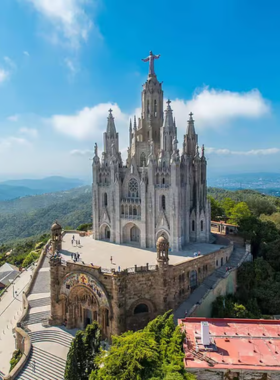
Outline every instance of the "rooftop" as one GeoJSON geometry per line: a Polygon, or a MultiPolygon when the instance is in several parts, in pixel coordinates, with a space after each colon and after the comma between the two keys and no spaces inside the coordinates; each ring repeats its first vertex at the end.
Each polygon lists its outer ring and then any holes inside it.
{"type": "Polygon", "coordinates": [[[6,286],[10,284],[10,280],[12,281],[18,276],[19,272],[18,268],[11,264],[7,263],[4,263],[0,268],[0,283],[1,283],[6,286]]]}
{"type": "MultiPolygon", "coordinates": [[[[156,250],[144,249],[137,247],[126,245],[120,245],[108,242],[95,240],[90,236],[80,237],[78,233],[66,233],[63,237],[61,256],[67,261],[73,261],[71,257],[71,253],[80,253],[80,258],[79,262],[83,262],[87,264],[91,264],[105,268],[113,268],[118,270],[119,266],[121,270],[136,266],[144,266],[148,263],[150,265],[157,265],[156,256],[157,258],[156,250]],[[75,240],[80,240],[80,245],[71,242],[73,235],[75,236],[75,240]]],[[[201,244],[189,244],[185,251],[175,252],[169,252],[169,264],[174,265],[190,260],[196,259],[193,254],[199,251],[201,255],[206,255],[220,249],[225,246],[213,244],[199,243],[201,244]]]]}
{"type": "Polygon", "coordinates": [[[185,367],[201,369],[207,368],[224,369],[275,370],[280,371],[280,328],[279,321],[271,320],[228,319],[194,318],[190,317],[184,319],[178,320],[178,324],[183,324],[186,335],[186,340],[184,344],[185,358],[185,367]],[[211,344],[208,346],[204,346],[201,341],[201,322],[208,322],[211,344]]]}

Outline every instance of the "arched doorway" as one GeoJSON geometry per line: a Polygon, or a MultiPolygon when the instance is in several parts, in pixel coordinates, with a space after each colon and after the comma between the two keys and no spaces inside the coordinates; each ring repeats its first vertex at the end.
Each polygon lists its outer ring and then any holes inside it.
{"type": "Polygon", "coordinates": [[[139,228],[135,225],[130,229],[130,241],[134,243],[139,243],[140,241],[140,232],[139,228]]]}
{"type": "Polygon", "coordinates": [[[105,240],[110,241],[111,236],[111,232],[110,228],[107,224],[103,224],[101,227],[101,236],[102,240],[105,240]]]}
{"type": "Polygon", "coordinates": [[[68,312],[65,316],[68,325],[80,328],[86,328],[87,325],[92,323],[94,319],[99,322],[99,305],[97,300],[94,294],[86,286],[82,285],[77,285],[72,288],[69,295],[69,303],[68,312]]]}
{"type": "Polygon", "coordinates": [[[141,232],[139,228],[136,224],[129,222],[131,223],[127,223],[123,228],[123,243],[126,243],[135,245],[139,245],[141,240],[141,232]]]}
{"type": "Polygon", "coordinates": [[[110,229],[106,224],[105,231],[105,238],[106,240],[110,240],[110,229]]]}

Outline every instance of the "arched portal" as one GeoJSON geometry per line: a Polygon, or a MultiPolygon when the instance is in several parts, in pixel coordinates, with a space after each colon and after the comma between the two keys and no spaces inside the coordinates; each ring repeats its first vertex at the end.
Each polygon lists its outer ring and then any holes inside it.
{"type": "Polygon", "coordinates": [[[105,290],[98,280],[94,278],[91,274],[84,272],[73,272],[66,275],[61,288],[60,299],[62,317],[68,328],[78,328],[82,329],[95,320],[101,325],[103,337],[109,337],[110,327],[110,320],[112,313],[107,295],[105,290]]]}
{"type": "Polygon", "coordinates": [[[141,232],[138,226],[133,223],[127,223],[123,228],[123,242],[125,243],[129,243],[138,245],[140,244],[141,236],[141,232]]]}
{"type": "Polygon", "coordinates": [[[104,223],[101,227],[101,236],[102,240],[105,240],[110,241],[111,235],[111,231],[109,225],[105,224],[104,223]]]}

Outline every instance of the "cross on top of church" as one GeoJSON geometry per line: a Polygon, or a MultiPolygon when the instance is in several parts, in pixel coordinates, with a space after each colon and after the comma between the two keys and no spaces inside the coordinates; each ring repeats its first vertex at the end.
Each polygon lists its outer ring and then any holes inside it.
{"type": "Polygon", "coordinates": [[[114,111],[110,108],[108,111],[110,116],[112,116],[112,111],[114,111]]]}
{"type": "Polygon", "coordinates": [[[193,114],[191,111],[189,115],[190,117],[191,118],[192,118],[193,114]]]}
{"type": "Polygon", "coordinates": [[[171,102],[169,98],[166,103],[167,103],[167,104],[169,107],[171,102]]]}

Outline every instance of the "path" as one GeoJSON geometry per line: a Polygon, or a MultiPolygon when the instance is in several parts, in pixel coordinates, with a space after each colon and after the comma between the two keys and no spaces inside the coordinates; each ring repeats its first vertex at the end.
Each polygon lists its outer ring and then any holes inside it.
{"type": "Polygon", "coordinates": [[[1,356],[0,365],[0,377],[9,373],[10,366],[10,362],[13,353],[15,349],[15,339],[12,331],[16,324],[22,312],[22,293],[27,286],[30,280],[30,276],[32,272],[33,266],[26,271],[23,271],[14,281],[14,285],[11,285],[1,298],[0,303],[0,358],[1,356]],[[16,294],[13,296],[13,289],[16,294]]]}
{"type": "Polygon", "coordinates": [[[218,280],[224,278],[226,271],[227,267],[235,268],[239,263],[245,254],[245,249],[242,247],[238,247],[236,245],[233,251],[228,262],[218,269],[205,279],[201,285],[193,291],[193,292],[174,312],[174,319],[177,324],[178,319],[181,319],[185,317],[185,312],[188,311],[189,313],[193,306],[200,302],[202,299],[218,280]]]}
{"type": "Polygon", "coordinates": [[[69,331],[62,327],[51,327],[47,326],[47,321],[50,314],[50,270],[48,257],[46,257],[39,272],[32,290],[28,298],[30,308],[27,317],[23,323],[25,329],[31,338],[32,346],[31,354],[26,365],[17,378],[19,380],[63,380],[67,354],[72,340],[76,330],[69,331]]]}

